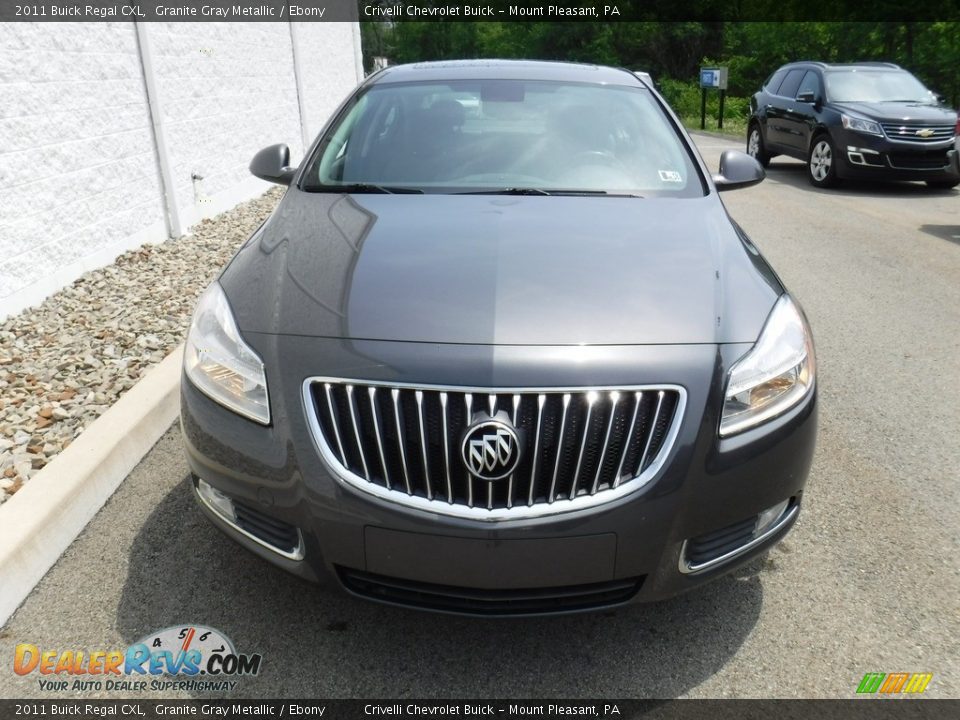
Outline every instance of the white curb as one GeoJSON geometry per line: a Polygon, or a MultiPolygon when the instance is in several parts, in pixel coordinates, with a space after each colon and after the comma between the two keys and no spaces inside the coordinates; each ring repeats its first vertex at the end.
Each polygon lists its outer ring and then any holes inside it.
{"type": "Polygon", "coordinates": [[[183,348],[181,344],[130,389],[0,508],[0,626],[7,620],[133,469],[175,420],[179,412],[179,387],[183,348]]]}

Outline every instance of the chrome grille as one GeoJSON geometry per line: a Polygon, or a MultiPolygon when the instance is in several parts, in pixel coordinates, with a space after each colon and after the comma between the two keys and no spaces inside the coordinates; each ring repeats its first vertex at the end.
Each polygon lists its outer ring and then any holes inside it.
{"type": "Polygon", "coordinates": [[[393,385],[329,378],[309,378],[304,384],[304,399],[315,440],[325,461],[342,481],[384,498],[437,513],[491,520],[568,511],[606,502],[638,489],[654,476],[668,454],[682,417],[686,392],[677,386],[560,389],[502,389],[393,385]],[[520,441],[521,458],[514,472],[503,480],[489,482],[472,477],[461,459],[461,443],[468,427],[487,415],[509,421],[516,428],[520,441]]]}
{"type": "Polygon", "coordinates": [[[881,123],[884,132],[891,140],[921,143],[936,143],[948,141],[953,139],[956,131],[955,126],[950,124],[934,125],[907,122],[899,123],[881,123]],[[917,136],[917,131],[933,131],[928,137],[917,136]]]}

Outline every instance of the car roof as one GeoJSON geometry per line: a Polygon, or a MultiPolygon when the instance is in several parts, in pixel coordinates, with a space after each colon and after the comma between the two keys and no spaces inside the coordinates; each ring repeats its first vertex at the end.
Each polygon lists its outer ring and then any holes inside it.
{"type": "Polygon", "coordinates": [[[893,63],[868,61],[851,63],[828,63],[816,61],[796,61],[782,66],[781,69],[807,68],[817,68],[823,70],[885,70],[898,71],[903,70],[900,66],[893,63]]]}
{"type": "Polygon", "coordinates": [[[546,80],[621,85],[643,87],[643,83],[629,70],[597,65],[562,62],[484,59],[480,60],[459,60],[427,62],[390,66],[371,76],[369,80],[372,84],[472,79],[546,80]]]}

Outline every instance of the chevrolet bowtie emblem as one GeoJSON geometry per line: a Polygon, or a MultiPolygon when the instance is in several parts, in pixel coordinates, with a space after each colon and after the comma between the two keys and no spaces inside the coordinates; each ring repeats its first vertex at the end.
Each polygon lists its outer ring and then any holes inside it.
{"type": "Polygon", "coordinates": [[[915,132],[915,135],[923,138],[927,138],[934,135],[935,131],[931,129],[920,129],[915,132]]]}

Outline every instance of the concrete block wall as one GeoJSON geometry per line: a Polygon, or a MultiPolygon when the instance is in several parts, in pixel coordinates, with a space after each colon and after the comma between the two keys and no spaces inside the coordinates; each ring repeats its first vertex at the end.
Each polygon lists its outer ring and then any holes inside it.
{"type": "Polygon", "coordinates": [[[107,263],[124,250],[148,241],[166,238],[162,192],[134,25],[130,23],[0,23],[0,317],[37,303],[85,271],[107,263]]]}
{"type": "Polygon", "coordinates": [[[359,25],[355,23],[320,23],[300,22],[291,24],[299,70],[301,107],[304,121],[303,128],[310,143],[318,135],[331,113],[363,78],[363,69],[359,25]],[[353,71],[336,69],[341,66],[339,59],[350,55],[355,59],[353,71]]]}
{"type": "Polygon", "coordinates": [[[37,303],[88,270],[111,262],[117,255],[144,242],[158,242],[265,190],[269,185],[248,175],[247,166],[256,149],[275,142],[287,142],[295,163],[342,99],[363,76],[357,23],[228,23],[49,23],[0,23],[0,319],[37,303]]]}

